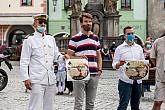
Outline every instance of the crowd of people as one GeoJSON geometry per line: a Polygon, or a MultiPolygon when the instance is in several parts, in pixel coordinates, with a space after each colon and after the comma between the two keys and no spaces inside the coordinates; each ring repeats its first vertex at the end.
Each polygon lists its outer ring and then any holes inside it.
{"type": "MultiPolygon", "coordinates": [[[[96,96],[97,88],[99,81],[100,76],[102,73],[102,60],[112,60],[112,64],[113,68],[118,70],[119,79],[118,83],[119,101],[119,105],[117,110],[126,110],[130,100],[131,110],[139,110],[139,106],[140,102],[142,87],[142,79],[129,79],[125,74],[124,65],[126,62],[126,60],[133,60],[137,61],[142,60],[150,60],[150,64],[156,69],[156,79],[155,99],[154,103],[153,110],[160,110],[161,105],[165,98],[165,84],[164,86],[165,78],[165,73],[164,75],[165,67],[165,54],[164,56],[165,37],[158,38],[154,43],[152,37],[148,37],[143,47],[135,43],[135,39],[134,30],[132,26],[126,26],[123,30],[125,41],[117,47],[114,41],[109,48],[106,44],[101,48],[98,36],[91,32],[92,26],[92,15],[88,13],[83,13],[80,17],[80,21],[81,31],[75,35],[71,37],[68,47],[68,51],[62,55],[59,51],[54,38],[50,35],[46,35],[46,24],[48,17],[46,14],[39,14],[34,16],[34,21],[33,25],[36,31],[26,39],[24,40],[22,48],[20,63],[20,71],[21,79],[24,83],[26,89],[30,90],[30,98],[29,103],[28,110],[53,110],[53,99],[56,91],[58,96],[64,94],[66,77],[66,59],[79,59],[84,58],[88,60],[88,65],[90,76],[89,80],[79,80],[73,82],[73,87],[75,100],[74,105],[74,110],[81,110],[84,103],[84,97],[86,98],[85,103],[85,110],[93,110],[96,96]]],[[[144,85],[145,91],[150,91],[150,85],[144,85]]]]}

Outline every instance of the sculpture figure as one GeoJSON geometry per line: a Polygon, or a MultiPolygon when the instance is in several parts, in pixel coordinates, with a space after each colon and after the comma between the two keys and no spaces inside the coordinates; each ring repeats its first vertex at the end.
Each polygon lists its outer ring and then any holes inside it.
{"type": "Polygon", "coordinates": [[[117,11],[117,0],[104,0],[104,5],[105,11],[107,11],[109,13],[116,13],[117,11]]]}
{"type": "Polygon", "coordinates": [[[81,7],[82,3],[81,5],[81,0],[75,0],[72,6],[72,13],[75,14],[82,12],[81,11],[81,7]]]}
{"type": "Polygon", "coordinates": [[[100,31],[100,24],[98,19],[97,16],[94,16],[93,19],[93,29],[92,30],[94,34],[98,36],[100,31]]]}

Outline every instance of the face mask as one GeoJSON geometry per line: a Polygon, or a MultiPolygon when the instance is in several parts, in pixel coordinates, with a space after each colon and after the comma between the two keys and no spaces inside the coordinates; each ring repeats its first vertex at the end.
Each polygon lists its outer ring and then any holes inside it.
{"type": "Polygon", "coordinates": [[[145,48],[151,48],[151,45],[149,44],[145,46],[147,47],[145,48]]]}
{"type": "Polygon", "coordinates": [[[128,37],[127,38],[128,42],[134,42],[135,36],[131,34],[126,36],[128,37]]]}
{"type": "Polygon", "coordinates": [[[43,27],[39,26],[38,28],[37,26],[37,31],[41,33],[42,33],[46,31],[46,27],[43,27]]]}

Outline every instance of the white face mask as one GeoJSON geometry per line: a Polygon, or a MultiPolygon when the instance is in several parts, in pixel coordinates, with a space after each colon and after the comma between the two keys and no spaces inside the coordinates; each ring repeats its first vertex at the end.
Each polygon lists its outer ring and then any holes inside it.
{"type": "Polygon", "coordinates": [[[38,32],[41,33],[45,32],[46,31],[46,27],[44,27],[38,26],[37,29],[38,32]]]}

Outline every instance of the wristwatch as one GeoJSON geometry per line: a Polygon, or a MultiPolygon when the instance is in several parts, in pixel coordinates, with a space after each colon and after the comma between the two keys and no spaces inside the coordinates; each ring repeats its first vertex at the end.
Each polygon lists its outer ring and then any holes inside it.
{"type": "Polygon", "coordinates": [[[98,70],[98,72],[102,73],[102,70],[98,70]]]}

